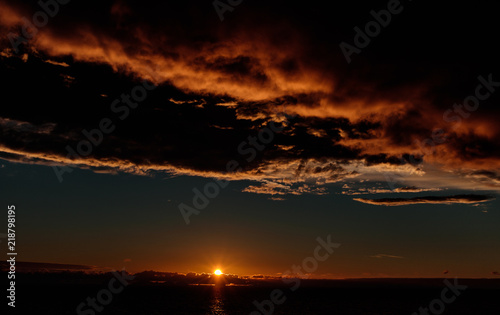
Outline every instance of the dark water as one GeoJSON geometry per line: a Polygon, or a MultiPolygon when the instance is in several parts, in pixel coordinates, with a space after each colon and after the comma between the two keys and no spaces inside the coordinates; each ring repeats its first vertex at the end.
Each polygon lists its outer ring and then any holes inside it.
{"type": "MultiPolygon", "coordinates": [[[[90,315],[95,314],[129,314],[133,315],[174,314],[214,315],[233,314],[249,314],[258,310],[252,302],[268,300],[272,291],[279,288],[286,298],[282,305],[274,305],[272,311],[268,308],[267,314],[343,314],[390,315],[413,314],[422,306],[427,307],[432,300],[440,297],[442,288],[436,287],[423,288],[401,287],[380,288],[332,287],[302,287],[293,292],[286,286],[246,286],[217,288],[209,286],[190,286],[130,285],[121,292],[113,296],[109,304],[100,312],[94,312],[87,307],[80,314],[90,315]]],[[[87,297],[96,297],[97,293],[107,286],[99,285],[60,285],[27,285],[18,289],[16,313],[9,309],[1,314],[76,314],[77,305],[85,301],[87,297]]],[[[469,315],[500,314],[500,290],[496,288],[469,288],[453,302],[447,305],[443,314],[465,314],[469,315]]]]}

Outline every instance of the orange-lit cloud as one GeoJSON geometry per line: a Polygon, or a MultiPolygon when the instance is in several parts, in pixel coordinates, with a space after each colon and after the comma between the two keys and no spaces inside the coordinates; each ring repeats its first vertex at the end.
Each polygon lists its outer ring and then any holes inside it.
{"type": "MultiPolygon", "coordinates": [[[[38,93],[47,111],[29,116],[36,100],[24,100],[19,112],[6,112],[0,119],[0,128],[7,134],[1,143],[2,158],[12,161],[53,165],[71,165],[100,172],[127,172],[148,176],[151,172],[257,181],[243,191],[278,196],[307,193],[325,194],[325,185],[359,177],[385,181],[384,174],[399,174],[402,180],[435,179],[427,166],[432,165],[446,172],[461,172],[460,176],[472,182],[480,182],[480,188],[498,190],[498,171],[500,167],[500,127],[496,122],[499,111],[492,99],[485,100],[477,111],[455,123],[444,121],[443,114],[474,91],[477,79],[473,77],[467,82],[440,73],[452,70],[453,65],[437,69],[432,62],[423,70],[411,63],[360,63],[347,67],[323,37],[282,19],[264,19],[260,25],[250,24],[252,11],[241,12],[240,23],[229,28],[204,17],[198,10],[186,12],[182,5],[172,5],[171,12],[141,17],[142,8],[129,1],[113,1],[90,8],[98,13],[90,20],[89,9],[77,4],[66,6],[24,46],[20,56],[13,55],[8,38],[3,38],[0,56],[7,69],[16,69],[16,80],[30,76],[31,72],[46,72],[52,83],[38,93]],[[141,112],[128,121],[89,157],[67,158],[66,145],[75,146],[82,138],[81,130],[95,126],[95,117],[103,118],[110,115],[109,104],[126,89],[115,88],[141,79],[151,80],[161,87],[137,110],[141,112]],[[238,150],[240,143],[272,122],[281,123],[286,119],[278,111],[296,118],[252,161],[247,163],[238,150]],[[229,174],[225,172],[226,163],[235,159],[241,161],[242,171],[229,174]],[[71,117],[70,105],[80,110],[80,117],[71,117]],[[107,80],[115,80],[114,87],[106,86],[107,80]],[[443,129],[443,133],[438,137],[434,132],[443,129]],[[82,66],[89,66],[88,72],[82,71],[82,66]],[[57,87],[49,94],[49,86],[57,87]]],[[[9,1],[0,1],[0,24],[5,33],[18,33],[25,17],[31,17],[36,8],[9,1]]],[[[442,176],[440,185],[420,185],[412,190],[377,188],[345,192],[349,194],[435,191],[454,182],[442,176]]],[[[161,8],[161,4],[150,4],[150,9],[161,8]]],[[[32,82],[33,89],[44,83],[32,82]]]]}

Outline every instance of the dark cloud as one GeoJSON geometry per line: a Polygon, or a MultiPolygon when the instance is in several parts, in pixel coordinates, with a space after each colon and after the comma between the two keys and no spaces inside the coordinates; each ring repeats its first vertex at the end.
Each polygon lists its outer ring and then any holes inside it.
{"type": "Polygon", "coordinates": [[[405,257],[400,256],[384,254],[376,254],[378,255],[369,256],[372,258],[391,258],[398,259],[402,259],[405,257]]]}
{"type": "Polygon", "coordinates": [[[427,196],[408,198],[390,198],[374,199],[354,198],[354,200],[364,203],[375,205],[392,206],[397,206],[415,204],[472,204],[490,201],[495,199],[495,197],[486,195],[455,195],[453,196],[427,196]]]}
{"type": "Polygon", "coordinates": [[[495,187],[499,179],[486,174],[469,174],[478,168],[495,174],[500,166],[498,108],[499,93],[481,102],[480,107],[458,125],[443,121],[443,113],[474,93],[480,75],[500,79],[497,48],[492,44],[491,31],[495,25],[495,11],[485,2],[479,2],[472,11],[466,4],[404,3],[404,10],[348,65],[338,45],[343,40],[352,44],[355,26],[362,26],[371,20],[370,11],[386,8],[387,1],[347,4],[332,9],[330,2],[320,1],[310,5],[287,1],[245,1],[220,21],[210,1],[108,1],[72,2],[61,7],[58,14],[15,54],[9,45],[8,34],[21,32],[22,17],[31,17],[39,8],[37,1],[1,1],[0,83],[16,100],[0,109],[0,152],[4,158],[21,162],[64,165],[71,164],[100,171],[125,171],[142,174],[158,171],[182,174],[258,180],[262,185],[251,186],[246,191],[275,193],[318,192],[318,187],[303,188],[305,184],[322,185],[361,175],[360,169],[421,169],[423,163],[444,163],[445,168],[469,167],[468,175],[495,187]],[[81,131],[96,128],[102,118],[110,118],[116,127],[87,157],[68,158],[67,146],[74,148],[85,138],[81,131]],[[275,122],[283,122],[286,117],[279,112],[285,112],[290,119],[284,131],[273,135],[273,140],[250,161],[237,151],[240,144],[275,122]],[[158,85],[124,120],[109,108],[114,100],[129,92],[146,78],[158,85]],[[423,150],[416,142],[431,138],[436,129],[444,129],[446,141],[432,145],[432,150],[423,150]],[[227,162],[235,159],[243,169],[237,174],[225,174],[227,162]],[[278,189],[270,184],[283,179],[288,186],[278,189]],[[468,16],[457,24],[454,16],[468,16]]]}
{"type": "Polygon", "coordinates": [[[407,187],[399,187],[391,189],[383,188],[362,188],[356,187],[358,188],[350,187],[349,185],[345,184],[343,188],[345,189],[341,194],[350,195],[372,194],[391,193],[416,193],[432,191],[438,191],[443,190],[440,188],[429,188],[407,187]]]}

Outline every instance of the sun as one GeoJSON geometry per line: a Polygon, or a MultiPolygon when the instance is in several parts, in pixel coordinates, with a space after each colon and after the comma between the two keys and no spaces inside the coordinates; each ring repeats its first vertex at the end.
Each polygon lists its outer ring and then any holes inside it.
{"type": "Polygon", "coordinates": [[[214,274],[217,275],[222,275],[222,271],[218,269],[214,271],[214,274]]]}

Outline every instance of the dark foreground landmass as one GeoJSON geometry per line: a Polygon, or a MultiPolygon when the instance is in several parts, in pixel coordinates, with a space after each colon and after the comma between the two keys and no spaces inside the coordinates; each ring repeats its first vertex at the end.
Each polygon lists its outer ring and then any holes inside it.
{"type": "MultiPolygon", "coordinates": [[[[132,275],[125,272],[90,273],[82,271],[34,272],[16,272],[16,308],[7,307],[8,300],[5,295],[2,304],[2,314],[82,314],[86,315],[99,314],[163,314],[255,314],[343,314],[347,315],[364,314],[396,315],[409,314],[435,314],[443,308],[442,314],[472,314],[477,315],[500,314],[500,279],[359,279],[337,280],[306,280],[267,278],[242,278],[235,276],[214,277],[208,274],[190,274],[162,273],[149,271],[132,275]],[[428,312],[418,311],[427,308],[428,312]]],[[[1,276],[4,288],[3,293],[8,287],[7,272],[3,269],[1,276]]]]}

